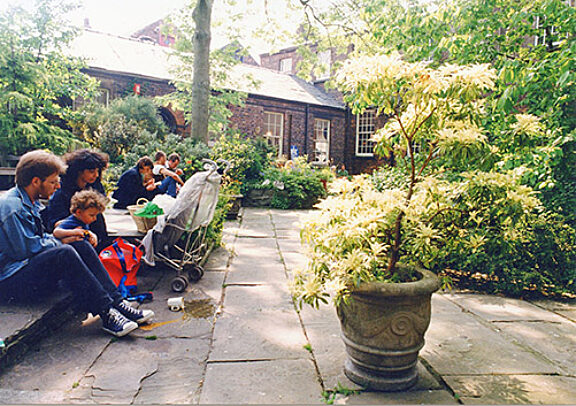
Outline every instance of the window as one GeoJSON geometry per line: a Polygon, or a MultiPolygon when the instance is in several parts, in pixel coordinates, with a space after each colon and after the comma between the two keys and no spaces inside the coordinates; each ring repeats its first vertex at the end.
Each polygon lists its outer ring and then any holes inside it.
{"type": "Polygon", "coordinates": [[[285,58],[280,60],[279,70],[283,73],[287,73],[291,74],[292,72],[292,58],[285,58]]]}
{"type": "Polygon", "coordinates": [[[319,67],[317,80],[322,80],[326,79],[330,77],[331,69],[331,50],[326,50],[328,51],[323,51],[319,53],[318,58],[318,67],[319,67]]]}
{"type": "Polygon", "coordinates": [[[329,159],[330,133],[330,121],[323,119],[315,119],[314,128],[314,161],[320,163],[327,164],[329,159]]]}
{"type": "MultiPolygon", "coordinates": [[[[108,106],[110,97],[110,91],[104,88],[100,88],[98,93],[94,99],[93,102],[104,105],[104,106],[108,106]]],[[[77,97],[73,102],[73,109],[77,111],[89,103],[82,97],[77,97]]]]}
{"type": "Polygon", "coordinates": [[[279,157],[282,156],[283,132],[283,114],[277,113],[268,112],[264,112],[264,136],[267,140],[269,144],[273,146],[277,149],[279,157]]]}
{"type": "Polygon", "coordinates": [[[363,114],[357,115],[356,138],[356,155],[360,156],[373,157],[374,142],[371,139],[375,131],[375,114],[374,110],[366,110],[363,114]]]}

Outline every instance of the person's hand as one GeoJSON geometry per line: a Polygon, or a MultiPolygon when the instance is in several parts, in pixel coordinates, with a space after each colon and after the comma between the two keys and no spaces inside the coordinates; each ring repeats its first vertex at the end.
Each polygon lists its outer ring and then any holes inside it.
{"type": "Polygon", "coordinates": [[[81,228],[71,230],[67,230],[70,231],[66,233],[66,236],[60,239],[62,243],[66,244],[70,244],[70,243],[83,240],[85,235],[84,230],[85,232],[85,230],[81,228]]]}
{"type": "Polygon", "coordinates": [[[96,235],[92,232],[87,230],[85,230],[85,235],[88,235],[88,242],[94,247],[96,247],[98,243],[98,239],[96,235]]]}
{"type": "Polygon", "coordinates": [[[178,169],[175,170],[175,173],[180,176],[182,176],[184,174],[183,170],[178,168],[178,169]]]}
{"type": "Polygon", "coordinates": [[[155,189],[156,188],[156,184],[154,180],[155,179],[151,179],[145,183],[145,186],[146,190],[151,191],[155,189]]]}

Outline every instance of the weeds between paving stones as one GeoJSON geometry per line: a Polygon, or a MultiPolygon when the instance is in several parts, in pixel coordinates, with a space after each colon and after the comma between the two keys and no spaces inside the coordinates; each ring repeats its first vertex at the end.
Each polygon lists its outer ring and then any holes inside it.
{"type": "Polygon", "coordinates": [[[354,390],[347,388],[343,387],[339,381],[335,388],[331,390],[327,390],[322,392],[322,399],[325,404],[332,405],[336,399],[337,396],[340,395],[347,396],[360,393],[363,390],[354,390]]]}

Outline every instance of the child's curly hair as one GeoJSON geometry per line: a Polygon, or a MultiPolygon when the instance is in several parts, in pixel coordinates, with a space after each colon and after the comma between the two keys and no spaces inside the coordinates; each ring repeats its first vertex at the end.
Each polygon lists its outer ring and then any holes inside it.
{"type": "Polygon", "coordinates": [[[104,212],[108,201],[107,198],[100,193],[92,189],[88,189],[77,192],[72,196],[71,201],[70,211],[73,215],[78,209],[85,210],[89,208],[97,208],[100,213],[104,212]]]}

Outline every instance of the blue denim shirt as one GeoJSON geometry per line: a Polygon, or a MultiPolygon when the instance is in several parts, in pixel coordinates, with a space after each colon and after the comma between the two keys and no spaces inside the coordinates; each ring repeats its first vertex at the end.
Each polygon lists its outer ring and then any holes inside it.
{"type": "Polygon", "coordinates": [[[26,266],[30,258],[36,254],[49,248],[61,245],[60,241],[49,234],[43,232],[40,211],[43,207],[38,201],[33,203],[24,189],[16,186],[0,197],[0,281],[4,280],[26,266]]]}

